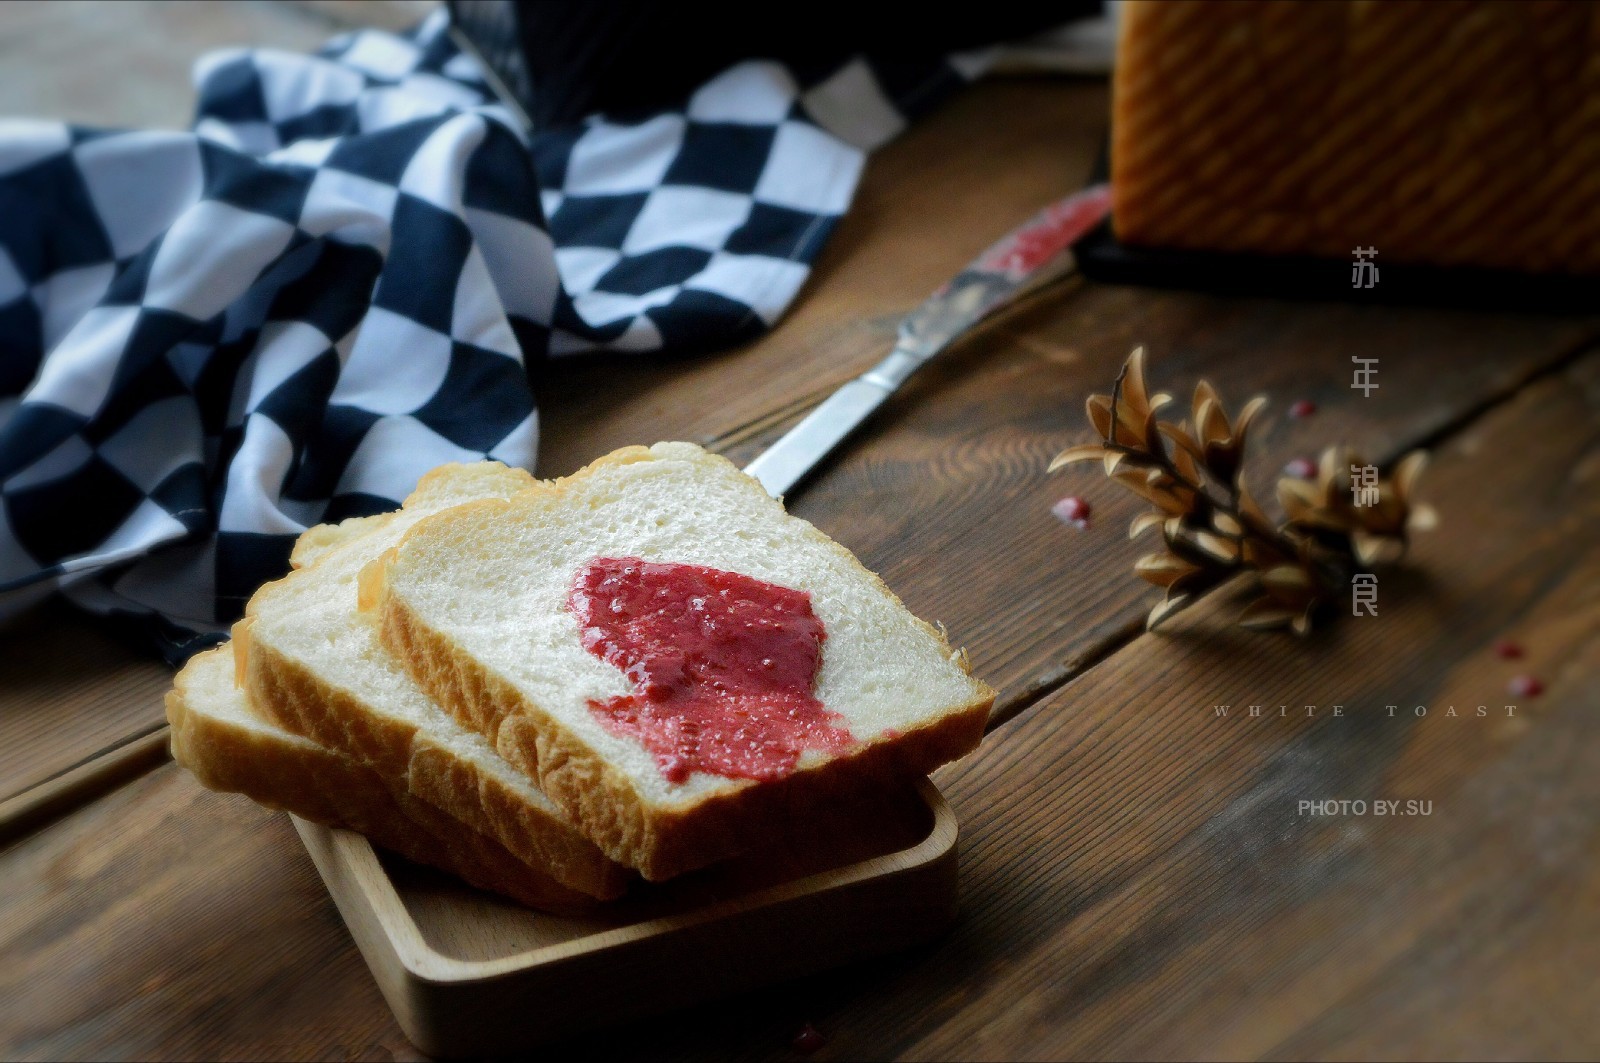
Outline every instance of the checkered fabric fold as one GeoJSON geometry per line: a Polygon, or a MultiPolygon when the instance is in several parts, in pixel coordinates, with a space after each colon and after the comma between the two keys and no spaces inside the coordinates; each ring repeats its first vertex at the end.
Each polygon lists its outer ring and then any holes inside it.
{"type": "Polygon", "coordinates": [[[525,371],[530,360],[591,352],[693,352],[745,340],[770,327],[792,301],[827,235],[850,202],[866,153],[984,66],[984,54],[887,64],[864,57],[806,79],[773,62],[748,61],[723,72],[675,109],[623,123],[600,118],[528,139],[491,96],[474,62],[453,46],[442,11],[405,36],[365,31],[338,38],[315,56],[243,49],[209,55],[198,64],[199,116],[190,132],[103,132],[41,122],[0,122],[0,613],[12,614],[58,590],[88,609],[129,620],[175,662],[219,638],[258,584],[283,574],[295,535],[311,524],[393,508],[425,471],[443,462],[489,457],[532,469],[539,422],[525,371]]]}

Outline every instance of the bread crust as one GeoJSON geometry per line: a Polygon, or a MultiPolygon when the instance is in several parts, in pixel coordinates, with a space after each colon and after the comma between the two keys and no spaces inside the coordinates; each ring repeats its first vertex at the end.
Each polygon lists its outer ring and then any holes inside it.
{"type": "MultiPolygon", "coordinates": [[[[502,756],[527,774],[572,822],[611,858],[638,870],[646,880],[659,881],[763,845],[766,839],[788,835],[792,821],[813,803],[930,771],[973,750],[980,742],[995,693],[979,680],[971,701],[895,738],[873,740],[848,756],[830,759],[776,781],[747,781],[683,807],[665,808],[649,804],[626,777],[553,716],[476,659],[447,634],[429,627],[389,586],[388,574],[397,552],[393,550],[363,573],[363,606],[376,614],[382,640],[429,695],[462,723],[491,739],[502,756]]],[[[655,459],[648,447],[629,447],[602,458],[556,485],[557,490],[604,467],[655,459]]],[[[431,521],[509,505],[504,499],[469,503],[419,523],[397,549],[431,521]]],[[[899,599],[842,546],[816,533],[828,546],[870,577],[876,587],[900,605],[899,599]]],[[[942,633],[918,619],[918,624],[950,652],[942,633]]]]}
{"type": "Polygon", "coordinates": [[[522,862],[541,869],[565,885],[599,900],[622,896],[632,876],[576,830],[535,808],[479,768],[421,740],[414,728],[372,711],[367,705],[261,639],[248,637],[246,626],[237,641],[248,647],[243,656],[244,687],[264,714],[284,728],[363,761],[383,777],[398,780],[413,794],[476,832],[492,837],[522,862]]]}
{"type": "Polygon", "coordinates": [[[591,907],[595,900],[522,861],[490,837],[467,828],[431,805],[387,783],[378,773],[356,759],[319,746],[243,725],[203,708],[203,697],[191,688],[195,670],[216,664],[215,655],[233,653],[228,645],[198,655],[178,675],[165,700],[174,758],[210,789],[243,794],[264,805],[328,826],[358,831],[378,845],[415,861],[453,873],[471,884],[543,910],[574,911],[591,907]]]}
{"type": "MultiPolygon", "coordinates": [[[[633,877],[629,870],[611,861],[582,834],[472,762],[459,759],[410,724],[384,714],[275,645],[257,619],[276,588],[288,581],[316,579],[316,561],[360,536],[381,530],[395,515],[386,513],[313,528],[303,535],[293,557],[298,570],[258,590],[234,630],[239,684],[265,716],[288,731],[307,737],[333,751],[353,756],[387,779],[472,830],[495,840],[518,860],[595,899],[611,899],[623,895],[633,877]]],[[[507,471],[495,463],[443,466],[423,476],[405,504],[428,504],[431,494],[448,492],[455,481],[502,477],[507,471]]]]}

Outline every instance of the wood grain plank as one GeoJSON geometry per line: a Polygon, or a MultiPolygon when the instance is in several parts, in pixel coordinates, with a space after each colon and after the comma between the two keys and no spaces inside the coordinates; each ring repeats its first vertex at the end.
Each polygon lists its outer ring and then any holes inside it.
{"type": "Polygon", "coordinates": [[[811,1021],[832,1041],[820,1058],[1415,1058],[1588,1058],[1600,1050],[1600,1014],[1592,1008],[1590,972],[1600,963],[1595,871],[1600,855],[1600,542],[1593,533],[1600,520],[1600,354],[1519,393],[1443,447],[1423,493],[1440,507],[1445,529],[1419,540],[1408,574],[1383,578],[1379,618],[1347,619],[1305,641],[1255,635],[1231,627],[1229,594],[1214,594],[1165,633],[1142,637],[991,735],[978,754],[936,776],[963,821],[963,918],[938,947],[617,1034],[609,1049],[670,1054],[743,1051],[776,1056],[786,1032],[811,1021]],[[1299,800],[1431,800],[1429,817],[1303,816],[1299,800]],[[1508,697],[1507,678],[1521,671],[1542,676],[1548,690],[1536,699],[1508,697]],[[1502,637],[1525,645],[1526,660],[1502,661],[1490,649],[1502,637]]]}
{"type": "Polygon", "coordinates": [[[415,1058],[379,995],[287,818],[240,797],[207,792],[177,766],[169,763],[0,854],[0,950],[9,958],[0,979],[0,1055],[17,1059],[106,1058],[238,1059],[415,1058]]]}
{"type": "MultiPolygon", "coordinates": [[[[823,1057],[1438,1054],[1449,1050],[1454,1022],[1482,1037],[1475,1054],[1584,1055],[1600,1046],[1584,980],[1530,973],[1592,970],[1599,957],[1583,910],[1600,837],[1594,680],[1600,660],[1599,492],[1600,356],[1591,356],[1514,397],[1445,446],[1424,490],[1447,524],[1418,543],[1412,576],[1385,582],[1379,619],[1348,620],[1304,642],[1237,631],[1221,594],[1182,618],[1170,634],[1143,637],[990,736],[980,753],[938,776],[962,819],[963,917],[942,944],[561,1046],[555,1052],[787,1055],[794,1030],[812,1021],[832,1040],[823,1057]],[[1295,813],[1299,798],[1432,799],[1437,811],[1426,821],[1312,820],[1295,813]],[[1444,719],[1439,706],[1500,705],[1510,672],[1537,672],[1550,689],[1513,719],[1444,719]],[[1345,706],[1347,717],[1214,717],[1214,703],[1345,706]],[[1523,987],[1525,1023],[1470,1015],[1523,987]],[[1498,637],[1521,639],[1530,655],[1513,666],[1488,653],[1498,637]],[[1383,716],[1387,704],[1435,706],[1427,719],[1383,716]]],[[[297,1031],[272,1050],[314,1056],[337,1044],[397,1049],[388,1016],[282,820],[235,798],[205,794],[170,765],[0,855],[0,926],[11,965],[0,993],[15,1003],[0,1034],[0,1052],[31,1057],[122,1052],[192,1057],[265,1051],[266,1027],[297,1031]],[[119,962],[94,969],[87,942],[119,962]]]]}
{"type": "Polygon", "coordinates": [[[0,846],[68,813],[77,807],[145,772],[166,763],[170,756],[170,727],[162,723],[141,734],[108,748],[69,768],[0,802],[0,846]]]}
{"type": "Polygon", "coordinates": [[[52,605],[16,620],[0,639],[0,802],[4,802],[101,755],[118,749],[135,736],[149,732],[164,719],[163,699],[173,674],[164,664],[141,655],[61,605],[52,605]]]}

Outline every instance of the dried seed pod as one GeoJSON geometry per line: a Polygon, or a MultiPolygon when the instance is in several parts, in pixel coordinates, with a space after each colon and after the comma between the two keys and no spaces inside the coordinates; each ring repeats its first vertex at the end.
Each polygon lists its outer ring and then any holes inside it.
{"type": "Polygon", "coordinates": [[[1238,622],[1247,628],[1309,631],[1313,617],[1345,590],[1354,574],[1402,557],[1409,533],[1435,527],[1438,518],[1429,506],[1412,504],[1412,492],[1427,456],[1416,451],[1400,459],[1390,476],[1362,480],[1359,499],[1352,491],[1352,470],[1369,468],[1357,454],[1344,447],[1327,447],[1305,477],[1285,476],[1277,482],[1277,497],[1287,519],[1276,527],[1245,486],[1242,474],[1249,428],[1267,404],[1266,396],[1256,396],[1232,419],[1215,387],[1203,379],[1195,385],[1188,418],[1172,423],[1155,415],[1173,400],[1169,393],[1150,394],[1145,377],[1145,352],[1141,346],[1129,356],[1108,395],[1090,396],[1085,411],[1099,441],[1066,448],[1050,464],[1050,469],[1099,460],[1106,475],[1157,507],[1132,521],[1129,538],[1160,526],[1165,550],[1142,557],[1134,568],[1139,577],[1166,589],[1166,596],[1148,613],[1147,628],[1152,628],[1209,588],[1239,570],[1255,572],[1262,595],[1247,607],[1238,622]]]}

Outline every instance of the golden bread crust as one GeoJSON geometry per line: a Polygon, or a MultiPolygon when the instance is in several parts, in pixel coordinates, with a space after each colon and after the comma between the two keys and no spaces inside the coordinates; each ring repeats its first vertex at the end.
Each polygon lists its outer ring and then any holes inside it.
{"type": "Polygon", "coordinates": [[[243,685],[262,712],[285,729],[310,738],[327,748],[356,757],[385,778],[400,780],[414,794],[475,831],[493,838],[523,862],[541,869],[573,889],[603,900],[623,895],[632,876],[572,827],[533,807],[491,775],[437,747],[429,746],[413,726],[375,712],[359,698],[322,678],[289,655],[281,653],[265,638],[252,634],[242,663],[243,685]]]}
{"type": "MultiPolygon", "coordinates": [[[[386,715],[273,643],[270,629],[253,627],[258,616],[291,581],[315,580],[316,561],[364,536],[382,532],[398,514],[386,513],[315,527],[303,535],[293,555],[298,570],[257,590],[234,631],[240,681],[262,713],[286,729],[358,759],[473,830],[493,838],[524,863],[538,867],[570,887],[602,900],[622,895],[633,875],[608,859],[583,836],[474,763],[458,762],[448,750],[433,744],[416,727],[386,715]]],[[[403,504],[411,507],[449,504],[476,487],[486,494],[538,484],[529,474],[494,462],[443,465],[425,474],[403,504]]]]}
{"type": "Polygon", "coordinates": [[[402,790],[392,789],[379,774],[357,760],[305,741],[244,725],[196,705],[190,677],[216,655],[233,653],[228,645],[199,654],[179,674],[165,701],[174,758],[210,789],[245,794],[260,803],[324,825],[358,831],[378,845],[418,862],[446,870],[470,883],[537,908],[561,911],[591,906],[595,899],[524,863],[491,838],[465,827],[439,810],[402,790]]]}

